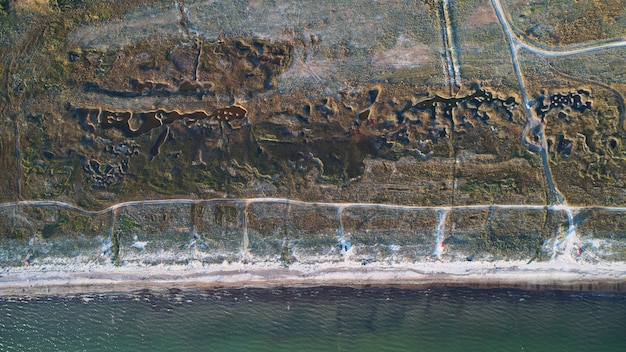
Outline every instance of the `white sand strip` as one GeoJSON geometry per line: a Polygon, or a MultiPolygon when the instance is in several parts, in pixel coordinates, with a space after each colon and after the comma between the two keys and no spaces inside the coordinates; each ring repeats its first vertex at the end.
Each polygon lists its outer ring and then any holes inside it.
{"type": "Polygon", "coordinates": [[[3,269],[0,273],[0,296],[25,295],[57,295],[83,293],[125,292],[145,289],[154,290],[165,290],[173,288],[195,290],[204,290],[222,288],[263,287],[346,286],[350,287],[389,286],[411,288],[423,288],[437,286],[464,286],[480,288],[516,288],[530,290],[559,290],[626,292],[626,264],[609,264],[595,265],[553,261],[539,263],[503,262],[439,262],[390,264],[374,263],[365,266],[358,263],[340,263],[309,265],[295,264],[286,269],[275,263],[172,266],[124,266],[42,267],[28,266],[3,269]]]}

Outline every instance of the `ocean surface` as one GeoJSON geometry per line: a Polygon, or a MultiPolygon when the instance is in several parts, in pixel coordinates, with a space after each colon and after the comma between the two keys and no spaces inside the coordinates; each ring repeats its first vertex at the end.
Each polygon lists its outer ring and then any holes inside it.
{"type": "Polygon", "coordinates": [[[480,290],[457,288],[439,288],[423,290],[330,288],[286,288],[282,289],[250,289],[197,292],[170,291],[158,293],[145,291],[128,294],[83,295],[67,297],[0,298],[0,351],[338,351],[624,351],[626,347],[626,296],[618,294],[555,292],[528,292],[512,290],[480,290]]]}

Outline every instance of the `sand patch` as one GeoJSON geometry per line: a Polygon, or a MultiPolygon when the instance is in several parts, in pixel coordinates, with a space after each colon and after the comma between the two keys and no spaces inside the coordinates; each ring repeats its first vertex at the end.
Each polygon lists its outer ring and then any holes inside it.
{"type": "Polygon", "coordinates": [[[469,27],[477,27],[491,24],[498,23],[498,19],[494,10],[490,3],[486,2],[476,7],[474,11],[469,18],[467,25],[469,27]]]}
{"type": "Polygon", "coordinates": [[[376,54],[373,60],[374,66],[381,67],[391,67],[398,69],[417,68],[431,61],[430,54],[430,48],[426,45],[417,43],[401,34],[396,40],[394,47],[388,50],[382,51],[376,54]]]}

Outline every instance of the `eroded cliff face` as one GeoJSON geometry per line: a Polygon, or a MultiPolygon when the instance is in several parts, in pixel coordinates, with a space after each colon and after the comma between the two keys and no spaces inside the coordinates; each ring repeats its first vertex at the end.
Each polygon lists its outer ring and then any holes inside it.
{"type": "MultiPolygon", "coordinates": [[[[504,28],[490,2],[331,2],[323,6],[293,2],[238,1],[133,2],[48,3],[45,11],[12,11],[1,13],[2,51],[0,146],[3,256],[6,264],[19,265],[25,259],[44,261],[77,256],[86,261],[184,262],[189,261],[258,260],[291,261],[342,260],[348,251],[354,260],[509,259],[546,260],[562,254],[580,260],[623,260],[624,182],[625,169],[623,83],[618,72],[610,80],[591,77],[586,66],[580,68],[528,51],[510,52],[504,28]]],[[[617,70],[609,55],[592,64],[617,70]]]]}

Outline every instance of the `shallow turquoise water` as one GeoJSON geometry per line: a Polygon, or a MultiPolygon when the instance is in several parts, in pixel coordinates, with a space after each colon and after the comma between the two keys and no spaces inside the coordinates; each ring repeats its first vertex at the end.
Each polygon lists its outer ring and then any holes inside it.
{"type": "Polygon", "coordinates": [[[626,296],[614,294],[587,294],[559,292],[529,292],[505,290],[478,290],[446,288],[423,290],[323,288],[262,290],[256,289],[192,292],[171,291],[164,293],[141,292],[125,295],[98,295],[25,299],[0,299],[0,351],[302,351],[623,351],[626,345],[626,296]]]}

